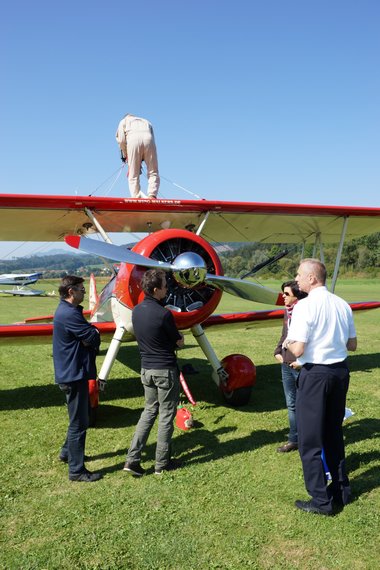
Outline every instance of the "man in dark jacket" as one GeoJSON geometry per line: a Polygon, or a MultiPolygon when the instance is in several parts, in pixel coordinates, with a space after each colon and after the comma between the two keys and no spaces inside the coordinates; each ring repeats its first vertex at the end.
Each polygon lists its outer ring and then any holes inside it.
{"type": "Polygon", "coordinates": [[[299,299],[304,298],[308,294],[300,291],[297,282],[293,280],[285,282],[281,286],[283,293],[285,308],[282,332],[281,336],[274,352],[274,356],[281,364],[281,372],[284,392],[288,413],[290,429],[287,442],[283,445],[277,448],[278,453],[286,453],[298,449],[298,441],[295,410],[296,404],[296,383],[299,373],[299,369],[297,369],[296,359],[290,351],[282,347],[283,342],[287,338],[288,330],[291,320],[293,309],[299,299]]]}
{"type": "Polygon", "coordinates": [[[175,349],[184,345],[183,335],[177,330],[173,314],[161,304],[167,294],[166,277],[163,270],[152,269],[145,272],[141,282],[141,286],[146,298],[132,310],[132,322],[141,357],[141,380],[144,387],[145,406],[138,423],[128,452],[124,470],[137,477],[142,476],[145,472],[140,463],[142,450],[145,445],[156,418],[159,413],[159,418],[155,464],[155,475],[161,475],[163,471],[171,471],[180,465],[171,459],[170,452],[171,440],[174,428],[173,424],[176,414],[179,401],[180,383],[175,349]]]}
{"type": "Polygon", "coordinates": [[[83,308],[80,304],[84,298],[85,290],[82,278],[75,276],[66,276],[62,280],[59,290],[61,301],[54,315],[53,352],[55,375],[55,381],[66,396],[69,419],[69,425],[65,442],[62,447],[59,458],[64,462],[68,462],[69,470],[69,477],[70,481],[93,482],[98,480],[102,477],[100,473],[92,473],[85,468],[84,461],[86,432],[89,422],[89,399],[88,380],[96,378],[96,367],[95,360],[100,344],[100,336],[98,331],[94,326],[87,322],[83,315],[83,308]]]}

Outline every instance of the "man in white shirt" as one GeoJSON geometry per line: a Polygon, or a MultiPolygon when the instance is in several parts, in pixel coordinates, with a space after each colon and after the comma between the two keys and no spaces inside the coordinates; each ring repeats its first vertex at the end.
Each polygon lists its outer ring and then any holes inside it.
{"type": "Polygon", "coordinates": [[[308,297],[298,302],[294,309],[288,336],[283,345],[292,352],[302,366],[298,382],[296,410],[299,450],[302,462],[306,489],[312,498],[308,501],[296,501],[295,505],[303,511],[325,515],[331,515],[333,500],[343,506],[349,502],[351,493],[345,469],[345,457],[342,424],[345,412],[346,398],[349,382],[349,372],[346,359],[348,351],[355,351],[357,346],[356,333],[351,308],[344,300],[328,291],[325,285],[326,279],[326,268],[318,259],[306,259],[301,261],[296,278],[300,290],[308,293],[308,297]],[[328,488],[321,453],[323,448],[333,483],[328,488]]]}
{"type": "Polygon", "coordinates": [[[119,145],[121,152],[121,157],[123,162],[128,162],[128,178],[130,193],[133,198],[147,197],[140,189],[140,179],[141,167],[143,160],[147,166],[148,187],[148,198],[156,198],[158,193],[160,183],[160,179],[158,171],[158,160],[152,124],[145,119],[128,114],[120,121],[116,134],[116,139],[119,145]]]}

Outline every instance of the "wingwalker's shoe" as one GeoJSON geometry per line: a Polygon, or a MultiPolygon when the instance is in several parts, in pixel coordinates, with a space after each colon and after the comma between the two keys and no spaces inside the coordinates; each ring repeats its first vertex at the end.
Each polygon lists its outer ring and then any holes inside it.
{"type": "Polygon", "coordinates": [[[304,511],[305,512],[322,515],[327,516],[331,516],[333,512],[329,511],[325,511],[318,508],[313,505],[312,506],[312,501],[304,501],[298,500],[296,501],[295,502],[295,506],[299,509],[304,511]]]}

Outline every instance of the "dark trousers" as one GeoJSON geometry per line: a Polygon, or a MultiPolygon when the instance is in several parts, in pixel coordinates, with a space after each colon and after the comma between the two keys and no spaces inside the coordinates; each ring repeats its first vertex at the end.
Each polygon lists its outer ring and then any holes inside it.
{"type": "Polygon", "coordinates": [[[146,369],[141,369],[141,380],[144,387],[145,401],[145,406],[138,423],[127,456],[127,463],[135,463],[140,461],[142,451],[146,443],[157,416],[159,413],[159,418],[155,462],[156,469],[165,468],[171,459],[171,441],[174,428],[173,424],[176,414],[179,401],[180,389],[179,373],[177,368],[164,370],[146,369]]]}
{"type": "Polygon", "coordinates": [[[349,382],[349,371],[345,361],[330,365],[319,365],[307,364],[303,366],[299,377],[296,404],[296,412],[299,450],[302,462],[306,490],[312,498],[312,504],[319,508],[330,512],[332,508],[332,494],[336,498],[341,494],[342,501],[345,490],[349,489],[349,484],[345,468],[345,456],[342,424],[345,412],[346,398],[349,382]],[[332,489],[328,491],[325,471],[321,457],[322,448],[324,449],[326,461],[332,477],[332,489]]]}
{"type": "Polygon", "coordinates": [[[88,380],[80,380],[64,384],[59,384],[60,389],[65,393],[69,418],[69,424],[66,439],[61,449],[60,456],[68,458],[69,475],[76,475],[81,473],[85,470],[84,461],[86,433],[89,423],[89,399],[88,380]]]}

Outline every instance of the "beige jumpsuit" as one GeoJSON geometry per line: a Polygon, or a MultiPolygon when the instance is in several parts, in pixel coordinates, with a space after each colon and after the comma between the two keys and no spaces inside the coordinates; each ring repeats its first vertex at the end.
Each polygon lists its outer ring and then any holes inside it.
{"type": "Polygon", "coordinates": [[[120,121],[116,134],[116,139],[122,152],[123,156],[127,160],[129,167],[128,179],[129,183],[129,189],[132,197],[137,198],[146,196],[140,191],[140,174],[142,161],[146,163],[148,182],[148,197],[156,197],[159,189],[160,181],[158,170],[158,165],[157,154],[152,125],[147,120],[128,114],[120,121]]]}

